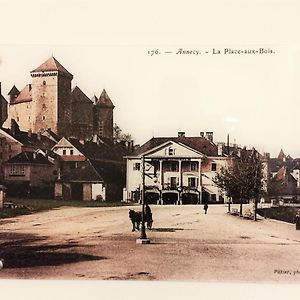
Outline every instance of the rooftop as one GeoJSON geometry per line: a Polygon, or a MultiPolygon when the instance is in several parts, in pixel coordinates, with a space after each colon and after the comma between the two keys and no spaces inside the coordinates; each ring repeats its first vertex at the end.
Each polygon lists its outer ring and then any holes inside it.
{"type": "Polygon", "coordinates": [[[56,71],[61,73],[72,79],[73,77],[73,75],[68,71],[52,56],[50,58],[43,63],[38,67],[29,73],[45,72],[56,71]]]}

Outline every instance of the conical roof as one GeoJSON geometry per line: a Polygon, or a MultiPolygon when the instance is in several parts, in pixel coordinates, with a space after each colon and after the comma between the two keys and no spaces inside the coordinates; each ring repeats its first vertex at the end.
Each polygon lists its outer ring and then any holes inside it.
{"type": "Polygon", "coordinates": [[[91,100],[92,100],[92,101],[95,105],[98,101],[99,100],[96,95],[94,95],[91,100]]]}
{"type": "Polygon", "coordinates": [[[15,104],[24,102],[28,102],[32,101],[32,97],[31,84],[29,84],[24,87],[16,98],[11,99],[10,105],[11,104],[15,104]]]}
{"type": "Polygon", "coordinates": [[[72,90],[71,94],[72,100],[72,102],[81,102],[90,103],[92,106],[92,102],[91,101],[78,86],[74,86],[76,87],[72,90]]]}
{"type": "Polygon", "coordinates": [[[12,96],[17,95],[21,92],[16,88],[16,87],[14,84],[13,86],[9,92],[8,91],[8,95],[14,95],[12,96]]]}
{"type": "Polygon", "coordinates": [[[57,71],[66,75],[71,78],[73,78],[73,75],[68,71],[52,56],[51,57],[38,67],[32,71],[30,72],[33,73],[38,72],[57,71]]]}
{"type": "Polygon", "coordinates": [[[96,105],[107,107],[111,107],[113,108],[115,107],[112,102],[107,93],[105,89],[104,88],[97,102],[96,101],[96,105]]]}
{"type": "Polygon", "coordinates": [[[282,160],[286,158],[286,156],[281,148],[279,155],[278,154],[278,159],[282,160]]]}

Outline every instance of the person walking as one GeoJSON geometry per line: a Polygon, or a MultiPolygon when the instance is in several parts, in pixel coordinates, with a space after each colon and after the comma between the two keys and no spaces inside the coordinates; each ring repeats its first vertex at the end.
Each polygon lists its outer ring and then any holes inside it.
{"type": "Polygon", "coordinates": [[[145,220],[147,223],[147,228],[150,229],[152,228],[153,219],[152,218],[152,212],[150,206],[149,207],[148,203],[146,203],[145,212],[145,220]]]}
{"type": "Polygon", "coordinates": [[[204,211],[206,215],[207,213],[208,207],[208,203],[206,202],[204,205],[204,211]]]}

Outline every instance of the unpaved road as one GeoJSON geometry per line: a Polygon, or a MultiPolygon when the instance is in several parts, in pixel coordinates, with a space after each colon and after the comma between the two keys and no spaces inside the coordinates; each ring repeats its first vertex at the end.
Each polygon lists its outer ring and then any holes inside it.
{"type": "Polygon", "coordinates": [[[128,207],[104,208],[64,208],[0,221],[0,257],[4,259],[4,267],[0,272],[0,279],[88,279],[111,280],[166,280],[224,282],[300,282],[300,231],[295,231],[295,225],[271,220],[260,220],[256,222],[226,214],[227,206],[209,206],[208,214],[204,216],[202,206],[151,206],[154,220],[153,230],[146,232],[151,241],[149,245],[135,244],[140,232],[131,232],[131,224],[128,218],[128,207]]]}

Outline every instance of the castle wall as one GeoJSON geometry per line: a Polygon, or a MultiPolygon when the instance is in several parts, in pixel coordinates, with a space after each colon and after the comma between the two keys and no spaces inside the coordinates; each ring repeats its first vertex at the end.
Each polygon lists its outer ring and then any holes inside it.
{"type": "Polygon", "coordinates": [[[89,139],[92,137],[93,133],[93,104],[92,102],[88,103],[88,102],[77,101],[73,103],[72,104],[72,136],[73,136],[79,139],[89,139]]]}
{"type": "Polygon", "coordinates": [[[10,105],[9,108],[9,117],[7,121],[8,122],[5,122],[6,127],[10,127],[11,118],[12,119],[14,119],[18,124],[20,128],[20,130],[24,131],[33,130],[34,117],[33,112],[33,103],[34,102],[30,101],[28,102],[24,102],[16,104],[10,105]]]}
{"type": "Polygon", "coordinates": [[[70,78],[63,75],[59,75],[58,78],[58,100],[57,98],[58,105],[57,110],[58,108],[57,131],[54,132],[56,132],[60,135],[64,136],[68,136],[70,134],[71,126],[72,115],[71,108],[71,80],[70,78]]]}
{"type": "Polygon", "coordinates": [[[112,139],[113,137],[113,108],[109,107],[104,107],[94,106],[94,134],[98,134],[101,136],[112,139]]]}
{"type": "Polygon", "coordinates": [[[33,132],[38,132],[45,129],[51,128],[52,131],[57,132],[58,126],[57,127],[58,113],[57,115],[58,107],[57,109],[58,95],[57,72],[47,72],[40,74],[32,74],[32,110],[34,118],[33,123],[33,132]]]}

